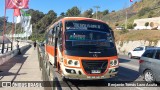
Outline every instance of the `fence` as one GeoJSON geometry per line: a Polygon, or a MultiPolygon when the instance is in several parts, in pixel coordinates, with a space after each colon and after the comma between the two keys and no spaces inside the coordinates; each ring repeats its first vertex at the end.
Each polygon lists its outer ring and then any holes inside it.
{"type": "MultiPolygon", "coordinates": [[[[1,65],[9,60],[13,57],[18,54],[19,51],[16,49],[17,50],[10,51],[0,56],[0,65],[1,65]]],[[[32,45],[27,45],[20,48],[21,53],[22,52],[26,49],[30,47],[32,45]]]]}

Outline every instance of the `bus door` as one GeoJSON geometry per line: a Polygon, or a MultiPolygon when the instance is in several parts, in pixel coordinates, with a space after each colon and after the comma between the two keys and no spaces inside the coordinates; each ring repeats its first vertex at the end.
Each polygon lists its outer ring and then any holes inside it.
{"type": "Polygon", "coordinates": [[[58,62],[57,61],[59,59],[59,54],[61,54],[61,51],[62,51],[62,28],[61,28],[61,24],[59,23],[58,25],[55,26],[55,28],[54,28],[54,36],[55,38],[54,38],[54,42],[56,42],[54,43],[55,49],[54,49],[54,61],[55,63],[54,63],[54,67],[57,67],[57,64],[58,62]],[[58,50],[60,50],[58,51],[58,50]],[[60,52],[59,51],[60,51],[60,52]]]}
{"type": "Polygon", "coordinates": [[[63,24],[59,23],[58,33],[56,34],[58,35],[57,38],[58,36],[57,43],[57,49],[58,53],[57,57],[58,56],[59,63],[60,65],[63,59],[62,52],[63,48],[62,41],[63,43],[62,36],[63,38],[62,33],[62,25],[63,24]]]}
{"type": "Polygon", "coordinates": [[[53,49],[54,57],[53,55],[54,58],[54,65],[53,65],[56,69],[57,65],[57,34],[56,36],[57,32],[57,27],[56,25],[53,29],[53,33],[52,31],[53,36],[53,40],[54,44],[53,42],[54,50],[53,49]]]}

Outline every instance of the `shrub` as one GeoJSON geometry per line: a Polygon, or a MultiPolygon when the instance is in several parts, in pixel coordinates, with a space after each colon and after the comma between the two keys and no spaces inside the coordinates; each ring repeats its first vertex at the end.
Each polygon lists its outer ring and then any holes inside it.
{"type": "Polygon", "coordinates": [[[133,29],[133,25],[132,24],[128,24],[127,27],[129,29],[133,29]]]}
{"type": "Polygon", "coordinates": [[[115,23],[115,26],[119,26],[119,24],[117,23],[115,23]]]}
{"type": "Polygon", "coordinates": [[[145,25],[146,27],[149,26],[149,22],[146,22],[145,25]]]}
{"type": "Polygon", "coordinates": [[[120,34],[124,34],[130,32],[126,29],[123,30],[122,31],[121,29],[120,34]]]}
{"type": "Polygon", "coordinates": [[[138,12],[138,16],[140,17],[146,14],[146,12],[149,12],[150,10],[151,9],[147,7],[142,9],[138,12]]]}
{"type": "Polygon", "coordinates": [[[152,10],[151,12],[149,12],[148,18],[152,18],[154,13],[152,10]]]}
{"type": "Polygon", "coordinates": [[[136,27],[138,25],[135,23],[134,22],[133,27],[136,27]]]}

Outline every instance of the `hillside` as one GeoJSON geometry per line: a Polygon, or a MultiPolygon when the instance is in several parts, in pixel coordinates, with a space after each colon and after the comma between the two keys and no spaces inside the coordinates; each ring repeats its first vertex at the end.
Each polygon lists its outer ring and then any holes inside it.
{"type": "MultiPolygon", "coordinates": [[[[128,22],[128,26],[133,26],[133,23],[134,19],[157,17],[160,16],[160,0],[139,0],[139,1],[134,3],[133,5],[126,9],[127,5],[124,5],[124,9],[120,10],[116,12],[113,10],[111,13],[106,7],[106,10],[102,11],[98,11],[98,19],[104,20],[103,21],[108,23],[113,29],[117,26],[116,25],[120,26],[124,26],[124,24],[126,17],[126,10],[127,12],[128,22]]],[[[65,11],[67,12],[62,12],[58,17],[57,13],[53,10],[50,10],[46,13],[44,13],[38,10],[30,9],[26,11],[26,13],[31,15],[32,17],[31,22],[33,25],[33,33],[31,37],[29,38],[33,39],[36,39],[43,40],[46,32],[46,29],[52,24],[56,21],[57,21],[61,18],[66,17],[81,17],[96,18],[96,14],[94,13],[93,15],[93,9],[89,9],[85,11],[82,13],[80,9],[76,6],[75,6],[65,11]]],[[[3,28],[3,19],[4,18],[0,17],[0,33],[2,32],[3,28]]],[[[17,24],[16,32],[21,33],[22,33],[21,26],[20,24],[17,24]]],[[[7,24],[7,29],[6,33],[10,33],[11,29],[11,23],[9,24],[7,24]]]]}
{"type": "Polygon", "coordinates": [[[133,24],[134,19],[147,18],[156,17],[160,16],[160,0],[140,0],[139,2],[135,2],[133,5],[128,8],[125,8],[121,10],[116,12],[112,12],[112,13],[106,15],[102,18],[100,19],[102,20],[110,24],[109,25],[114,28],[116,23],[118,23],[119,26],[123,26],[126,18],[126,10],[128,14],[127,13],[128,20],[128,24],[133,24]]]}
{"type": "Polygon", "coordinates": [[[160,40],[160,30],[132,30],[127,32],[121,31],[116,31],[115,29],[114,33],[116,42],[117,41],[133,41],[140,40],[153,41],[154,42],[160,40]]]}

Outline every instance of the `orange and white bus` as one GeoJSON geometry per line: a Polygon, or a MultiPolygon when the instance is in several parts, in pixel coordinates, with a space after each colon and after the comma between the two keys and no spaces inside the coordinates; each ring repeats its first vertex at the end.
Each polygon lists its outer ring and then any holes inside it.
{"type": "Polygon", "coordinates": [[[114,35],[112,30],[106,23],[99,20],[95,19],[80,17],[66,17],[62,19],[61,19],[50,26],[48,30],[47,29],[46,40],[45,51],[49,61],[53,66],[57,67],[63,78],[68,79],[76,79],[85,80],[90,79],[88,80],[97,79],[104,79],[114,77],[118,72],[119,62],[117,54],[117,52],[114,40],[114,35]]]}

